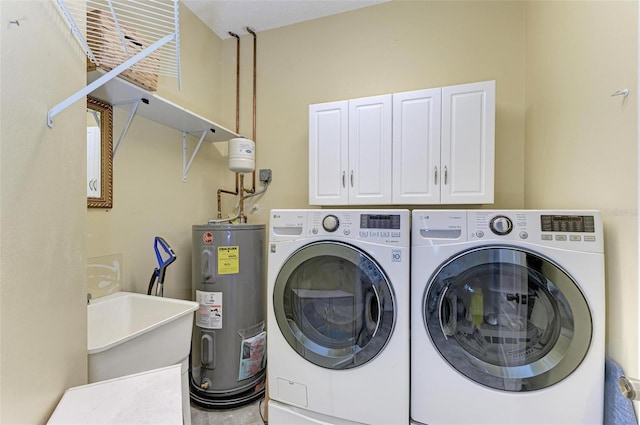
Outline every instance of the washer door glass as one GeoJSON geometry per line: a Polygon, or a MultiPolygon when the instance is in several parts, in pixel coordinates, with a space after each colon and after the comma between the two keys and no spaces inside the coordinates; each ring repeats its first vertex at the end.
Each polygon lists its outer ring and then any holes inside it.
{"type": "Polygon", "coordinates": [[[377,263],[364,252],[352,246],[336,242],[319,242],[302,247],[289,257],[276,278],[274,289],[274,312],[279,328],[291,347],[307,360],[319,366],[331,369],[347,369],[359,366],[374,358],[384,347],[392,334],[395,318],[394,298],[389,281],[377,263]]]}
{"type": "Polygon", "coordinates": [[[484,247],[463,253],[451,259],[436,272],[427,286],[424,302],[425,325],[432,340],[442,356],[459,372],[474,381],[492,388],[509,391],[532,391],[553,385],[571,374],[583,360],[589,348],[592,332],[591,314],[586,301],[578,286],[566,272],[548,259],[526,250],[507,247],[484,247]]]}

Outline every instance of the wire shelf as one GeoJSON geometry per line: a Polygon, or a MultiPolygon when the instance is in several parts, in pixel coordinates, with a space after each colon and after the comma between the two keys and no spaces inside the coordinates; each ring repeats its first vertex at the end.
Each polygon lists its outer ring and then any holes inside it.
{"type": "Polygon", "coordinates": [[[75,0],[56,0],[57,5],[64,16],[74,35],[86,53],[89,60],[97,66],[106,69],[113,69],[145,48],[169,35],[169,40],[146,58],[133,65],[130,69],[134,72],[144,72],[179,78],[180,73],[178,0],[106,0],[102,1],[92,0],[81,1],[75,0]]]}
{"type": "Polygon", "coordinates": [[[179,7],[178,0],[53,0],[79,43],[93,64],[109,71],[103,76],[72,95],[49,110],[47,117],[47,125],[52,129],[54,117],[73,103],[83,98],[114,78],[120,75],[151,91],[155,90],[158,75],[176,77],[180,90],[180,60],[179,7]]]}

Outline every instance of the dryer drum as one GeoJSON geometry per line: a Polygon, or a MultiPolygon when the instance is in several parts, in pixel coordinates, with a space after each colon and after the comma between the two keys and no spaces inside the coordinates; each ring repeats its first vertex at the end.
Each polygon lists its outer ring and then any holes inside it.
{"type": "Polygon", "coordinates": [[[569,374],[578,367],[589,346],[591,332],[590,321],[576,321],[575,317],[590,317],[586,303],[578,287],[564,271],[549,261],[533,254],[510,248],[485,248],[470,251],[453,258],[436,272],[429,283],[424,303],[425,324],[432,341],[442,356],[459,372],[475,381],[490,387],[512,391],[523,391],[542,388],[551,385],[569,374]]]}

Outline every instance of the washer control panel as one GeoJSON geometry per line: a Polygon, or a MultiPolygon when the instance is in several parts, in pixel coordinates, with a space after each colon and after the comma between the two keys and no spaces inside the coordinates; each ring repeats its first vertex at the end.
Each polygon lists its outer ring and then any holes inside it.
{"type": "Polygon", "coordinates": [[[270,240],[275,241],[282,240],[334,238],[363,241],[384,244],[408,246],[410,241],[410,214],[408,210],[395,209],[383,210],[352,210],[348,209],[340,210],[313,209],[315,210],[272,210],[270,220],[270,240]]]}
{"type": "Polygon", "coordinates": [[[351,210],[310,210],[308,214],[307,229],[307,235],[320,237],[327,236],[344,237],[350,239],[384,243],[398,243],[409,240],[410,230],[409,215],[408,211],[393,210],[383,211],[351,210]]]}

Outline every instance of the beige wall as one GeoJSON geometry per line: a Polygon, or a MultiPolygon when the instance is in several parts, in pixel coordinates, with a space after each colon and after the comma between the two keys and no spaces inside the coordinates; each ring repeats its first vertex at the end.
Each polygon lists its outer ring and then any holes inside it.
{"type": "Polygon", "coordinates": [[[85,80],[84,55],[57,14],[52,1],[12,1],[2,0],[0,4],[0,50],[2,55],[0,63],[0,293],[0,424],[44,424],[65,390],[70,387],[85,383],[87,378],[86,335],[85,236],[86,224],[86,159],[85,102],[78,102],[56,116],[54,129],[47,128],[46,116],[49,109],[81,88],[85,80]],[[18,19],[19,25],[8,23],[18,19]]]}
{"type": "Polygon", "coordinates": [[[602,210],[605,234],[607,305],[607,354],[622,364],[627,373],[637,377],[638,294],[637,260],[638,256],[637,213],[638,197],[637,174],[637,54],[638,6],[636,1],[568,2],[545,2],[529,2],[527,7],[526,84],[525,204],[527,208],[590,208],[602,210]],[[610,97],[612,92],[626,88],[630,90],[629,98],[610,97]]]}

